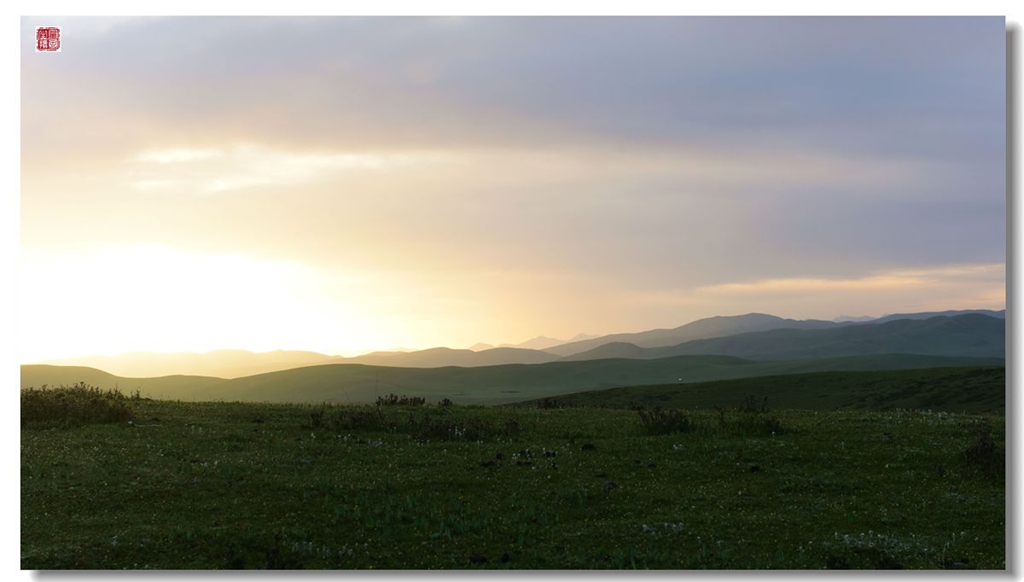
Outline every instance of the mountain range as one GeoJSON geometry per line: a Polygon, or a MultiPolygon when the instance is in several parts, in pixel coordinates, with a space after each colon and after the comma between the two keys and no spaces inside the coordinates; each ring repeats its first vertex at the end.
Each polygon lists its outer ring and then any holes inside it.
{"type": "Polygon", "coordinates": [[[562,340],[545,336],[537,336],[519,344],[503,344],[496,346],[491,344],[481,343],[475,344],[468,349],[474,351],[481,351],[493,349],[496,347],[515,348],[538,350],[547,350],[559,345],[593,339],[601,336],[580,333],[568,340],[562,340]]]}
{"type": "Polygon", "coordinates": [[[897,319],[870,325],[849,325],[820,329],[783,328],[689,341],[674,346],[647,348],[624,342],[608,343],[588,351],[563,358],[567,360],[586,360],[611,358],[651,359],[685,355],[727,355],[757,360],[789,360],[842,357],[873,354],[900,353],[941,356],[1005,357],[1005,320],[979,314],[966,314],[953,316],[936,316],[925,319],[897,319]]]}
{"type": "Polygon", "coordinates": [[[280,351],[257,353],[240,350],[221,350],[204,353],[132,353],[109,356],[94,356],[37,362],[43,364],[96,368],[121,377],[157,377],[183,374],[231,379],[302,367],[339,364],[357,364],[403,368],[472,367],[517,364],[539,364],[612,358],[655,359],[683,355],[727,355],[758,360],[788,360],[888,353],[1002,358],[1005,354],[1005,311],[970,310],[887,315],[867,322],[796,320],[756,313],[702,319],[674,328],[591,337],[580,335],[567,342],[540,336],[513,347],[490,347],[480,343],[470,349],[434,348],[425,350],[376,352],[348,358],[305,351],[280,351]],[[529,346],[549,346],[541,349],[529,346]]]}

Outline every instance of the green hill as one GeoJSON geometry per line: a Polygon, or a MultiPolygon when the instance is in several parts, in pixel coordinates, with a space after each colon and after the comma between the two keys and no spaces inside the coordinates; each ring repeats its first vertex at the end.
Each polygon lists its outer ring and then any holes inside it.
{"type": "Polygon", "coordinates": [[[242,350],[217,350],[203,353],[185,352],[171,353],[133,352],[103,356],[90,356],[42,361],[35,363],[46,365],[90,367],[103,370],[119,376],[140,378],[178,375],[207,376],[225,378],[233,378],[279,370],[335,362],[336,358],[314,352],[281,350],[259,353],[242,350]]]}
{"type": "MultiPolygon", "coordinates": [[[[611,408],[626,408],[635,406],[671,408],[731,408],[749,402],[757,406],[765,405],[773,409],[842,410],[861,410],[884,411],[899,409],[913,409],[975,414],[1005,413],[1005,367],[994,366],[875,371],[806,373],[684,384],[631,387],[577,393],[548,399],[545,405],[611,408]]],[[[537,401],[520,404],[532,405],[537,401]]]]}
{"type": "Polygon", "coordinates": [[[898,354],[879,355],[804,361],[754,361],[728,356],[683,356],[650,360],[612,359],[527,365],[508,365],[483,367],[405,368],[351,364],[318,365],[227,380],[205,377],[172,376],[157,378],[121,378],[94,369],[28,365],[22,367],[22,387],[67,384],[82,381],[104,388],[118,387],[125,392],[141,391],[144,397],[198,401],[319,402],[358,403],[372,402],[380,395],[396,393],[436,400],[447,398],[462,404],[500,404],[584,391],[627,386],[690,382],[831,370],[879,370],[1003,364],[1002,359],[948,358],[898,354]]]}
{"type": "Polygon", "coordinates": [[[82,382],[105,389],[118,389],[125,393],[131,393],[138,389],[144,397],[163,399],[202,400],[207,391],[230,381],[220,378],[197,376],[176,375],[147,378],[120,377],[94,368],[77,366],[23,365],[21,369],[21,388],[31,387],[71,385],[82,382]]]}
{"type": "Polygon", "coordinates": [[[816,320],[793,320],[766,314],[752,313],[738,316],[718,316],[701,319],[672,329],[657,329],[632,333],[617,333],[545,348],[545,351],[562,356],[572,356],[611,343],[628,343],[642,347],[672,346],[684,342],[700,339],[728,336],[740,333],[764,331],[778,328],[811,329],[830,328],[844,325],[839,323],[816,320]]]}
{"type": "Polygon", "coordinates": [[[901,319],[927,319],[938,316],[956,316],[966,314],[979,314],[991,317],[1006,320],[1006,310],[997,310],[978,309],[976,310],[954,310],[935,312],[901,313],[887,315],[868,321],[871,323],[884,323],[890,321],[901,319]]]}
{"type": "Polygon", "coordinates": [[[940,316],[922,320],[904,319],[878,324],[852,324],[824,329],[776,329],[687,342],[672,346],[644,348],[628,343],[608,344],[565,358],[569,360],[584,360],[614,357],[645,358],[662,358],[683,355],[718,354],[757,360],[799,360],[893,353],[941,356],[1005,357],[1005,320],[980,314],[966,314],[951,317],[940,316]]]}

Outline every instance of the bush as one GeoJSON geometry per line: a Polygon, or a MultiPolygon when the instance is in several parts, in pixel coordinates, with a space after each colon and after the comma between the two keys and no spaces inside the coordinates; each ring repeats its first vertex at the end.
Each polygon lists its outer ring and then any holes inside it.
{"type": "Polygon", "coordinates": [[[1005,451],[1003,447],[998,445],[995,441],[991,426],[985,422],[978,425],[973,439],[968,446],[961,454],[961,458],[969,472],[991,476],[1002,476],[1005,472],[1005,451]]]}
{"type": "Polygon", "coordinates": [[[555,399],[548,397],[536,401],[536,407],[540,409],[555,409],[560,408],[559,403],[555,399]]]}
{"type": "Polygon", "coordinates": [[[681,410],[664,410],[657,408],[650,410],[639,408],[637,410],[642,427],[648,434],[659,435],[683,432],[691,432],[694,428],[694,423],[681,410]]]}
{"type": "MultiPolygon", "coordinates": [[[[111,423],[127,421],[133,418],[133,410],[128,406],[129,398],[117,390],[103,390],[97,387],[88,385],[83,382],[72,386],[29,388],[21,390],[21,424],[40,423],[73,426],[95,423],[111,423]]],[[[136,399],[140,398],[136,392],[136,399]]]]}
{"type": "Polygon", "coordinates": [[[376,406],[421,406],[425,404],[425,398],[421,397],[408,397],[404,395],[400,396],[392,393],[385,396],[379,396],[376,401],[376,406]]]}
{"type": "Polygon", "coordinates": [[[390,432],[395,429],[395,422],[387,416],[378,408],[343,408],[331,421],[331,428],[337,432],[361,430],[373,430],[390,432]]]}
{"type": "Polygon", "coordinates": [[[742,415],[725,428],[736,434],[743,436],[774,436],[783,432],[783,427],[780,421],[775,417],[767,414],[755,413],[757,414],[742,415]]]}
{"type": "Polygon", "coordinates": [[[782,423],[775,417],[759,410],[755,406],[750,406],[752,401],[748,401],[744,406],[736,410],[737,415],[727,415],[724,409],[716,409],[718,423],[717,430],[724,434],[738,436],[774,436],[783,432],[782,423]]]}
{"type": "Polygon", "coordinates": [[[745,396],[743,404],[737,408],[737,412],[756,413],[764,413],[768,411],[767,402],[767,396],[764,396],[759,402],[755,396],[751,395],[745,396]]]}
{"type": "Polygon", "coordinates": [[[316,429],[321,428],[324,424],[324,419],[328,406],[324,403],[313,408],[310,413],[310,422],[308,426],[304,426],[303,428],[312,428],[316,429]]]}

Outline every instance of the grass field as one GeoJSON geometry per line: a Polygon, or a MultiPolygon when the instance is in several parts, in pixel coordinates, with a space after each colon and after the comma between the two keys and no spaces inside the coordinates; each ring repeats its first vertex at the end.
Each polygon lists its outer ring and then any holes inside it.
{"type": "Polygon", "coordinates": [[[1004,418],[930,412],[686,411],[642,424],[639,413],[627,410],[445,407],[372,407],[168,402],[128,399],[133,421],[69,426],[45,420],[24,424],[21,433],[22,569],[103,568],[576,568],[1004,568],[1004,418]]]}

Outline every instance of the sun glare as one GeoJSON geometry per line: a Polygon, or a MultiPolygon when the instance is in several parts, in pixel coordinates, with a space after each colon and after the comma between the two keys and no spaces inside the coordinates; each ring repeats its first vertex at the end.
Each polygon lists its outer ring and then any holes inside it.
{"type": "Polygon", "coordinates": [[[205,351],[227,347],[264,351],[302,346],[328,353],[347,353],[376,349],[376,342],[388,345],[378,330],[382,327],[361,306],[372,305],[372,299],[358,296],[357,278],[325,280],[325,275],[306,265],[295,262],[259,260],[244,256],[191,254],[160,246],[138,246],[56,256],[26,253],[22,262],[22,313],[34,320],[22,322],[22,361],[77,355],[84,353],[105,354],[133,351],[205,351]],[[348,287],[353,296],[325,298],[326,288],[336,293],[348,287]]]}

